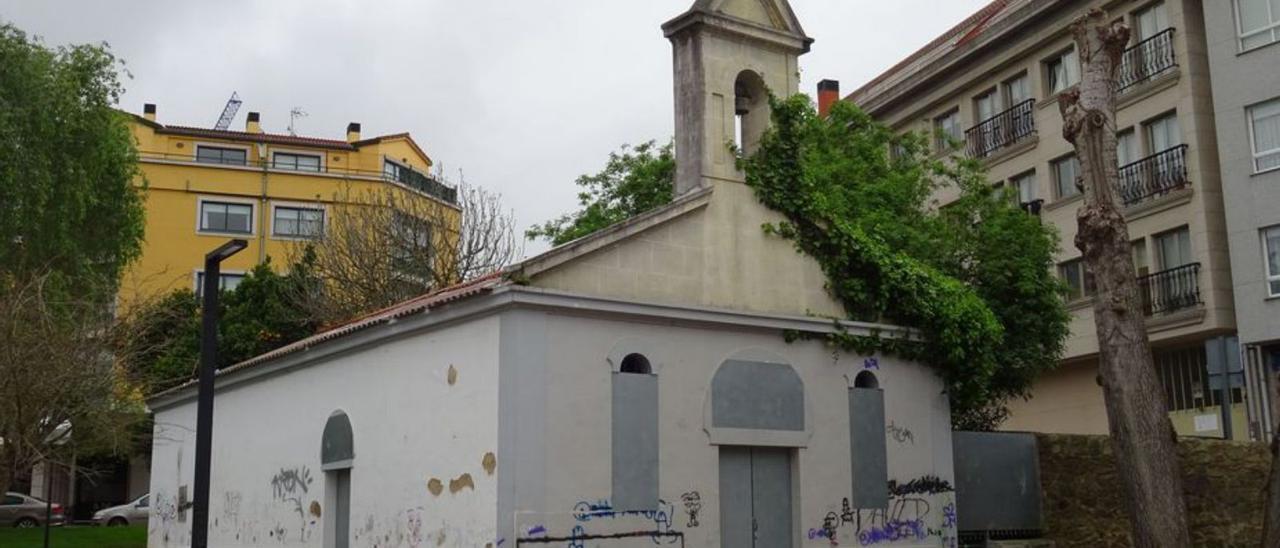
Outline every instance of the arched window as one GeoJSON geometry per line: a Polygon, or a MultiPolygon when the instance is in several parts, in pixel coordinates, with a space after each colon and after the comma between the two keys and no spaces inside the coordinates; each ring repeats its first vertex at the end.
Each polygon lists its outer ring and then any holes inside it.
{"type": "Polygon", "coordinates": [[[748,155],[755,152],[760,140],[770,121],[768,98],[769,92],[760,75],[750,70],[743,70],[736,77],[734,87],[735,141],[742,155],[748,155]]]}
{"type": "Polygon", "coordinates": [[[325,474],[325,506],[326,510],[322,511],[326,541],[324,546],[338,548],[347,548],[350,544],[350,516],[351,470],[354,459],[354,443],[353,431],[349,418],[344,412],[339,410],[332,413],[326,422],[322,435],[321,450],[321,468],[325,474]]]}
{"type": "Polygon", "coordinates": [[[870,371],[862,371],[854,378],[854,386],[849,389],[849,412],[853,493],[851,503],[854,508],[886,508],[888,504],[887,448],[884,394],[875,375],[870,371]]]}
{"type": "Polygon", "coordinates": [[[620,366],[620,373],[639,374],[651,374],[652,370],[649,361],[644,355],[637,353],[631,353],[624,357],[620,366]]]}
{"type": "Polygon", "coordinates": [[[611,426],[612,430],[612,502],[614,509],[627,511],[657,508],[659,471],[658,464],[658,379],[648,358],[644,354],[632,352],[624,356],[612,376],[611,426]]]}

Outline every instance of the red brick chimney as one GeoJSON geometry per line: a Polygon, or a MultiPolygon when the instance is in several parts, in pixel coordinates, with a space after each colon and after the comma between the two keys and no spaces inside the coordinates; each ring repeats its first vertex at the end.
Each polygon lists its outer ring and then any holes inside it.
{"type": "Polygon", "coordinates": [[[836,102],[840,100],[839,93],[839,83],[837,80],[823,79],[817,85],[818,114],[824,118],[829,113],[830,109],[836,102]]]}

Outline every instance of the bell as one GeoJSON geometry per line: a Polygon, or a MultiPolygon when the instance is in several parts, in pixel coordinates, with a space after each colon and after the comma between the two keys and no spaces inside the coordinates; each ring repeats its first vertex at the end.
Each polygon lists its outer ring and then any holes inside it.
{"type": "Polygon", "coordinates": [[[749,111],[750,97],[740,94],[735,96],[735,115],[746,115],[749,111]]]}

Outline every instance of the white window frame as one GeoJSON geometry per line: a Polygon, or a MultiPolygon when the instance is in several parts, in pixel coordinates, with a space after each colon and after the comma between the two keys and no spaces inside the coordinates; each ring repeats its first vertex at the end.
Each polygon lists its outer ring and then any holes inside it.
{"type": "Polygon", "coordinates": [[[280,149],[272,148],[270,151],[270,169],[298,173],[327,173],[327,154],[318,152],[298,149],[280,149]],[[276,162],[276,155],[281,154],[300,156],[306,156],[318,158],[319,160],[318,170],[314,171],[284,167],[277,167],[276,162]]]}
{"type": "Polygon", "coordinates": [[[956,140],[964,140],[964,130],[961,124],[959,107],[955,107],[936,116],[932,120],[932,127],[934,134],[934,144],[937,152],[946,152],[954,149],[949,142],[943,142],[943,134],[956,140]],[[955,121],[956,135],[952,135],[944,131],[943,120],[954,117],[955,121]]]}
{"type": "Polygon", "coordinates": [[[1253,104],[1246,107],[1245,118],[1249,136],[1250,144],[1252,168],[1253,173],[1257,174],[1280,170],[1280,165],[1263,169],[1259,169],[1259,162],[1260,158],[1276,154],[1280,154],[1280,148],[1272,149],[1265,151],[1258,151],[1258,147],[1255,133],[1253,112],[1255,108],[1273,103],[1280,107],[1280,96],[1272,99],[1253,104]]]}
{"type": "Polygon", "coordinates": [[[292,241],[317,239],[319,236],[288,235],[278,233],[275,224],[277,210],[281,208],[303,210],[320,211],[322,216],[321,221],[321,233],[327,228],[329,220],[329,213],[326,207],[321,204],[297,202],[271,202],[271,213],[269,221],[271,238],[277,240],[288,240],[292,241]]]}
{"type": "Polygon", "coordinates": [[[236,237],[255,236],[258,228],[257,215],[257,202],[253,200],[216,196],[201,196],[197,198],[195,222],[195,230],[197,234],[236,237]],[[250,232],[229,232],[213,230],[206,230],[202,229],[203,211],[203,206],[206,202],[245,205],[250,206],[250,232]]]}
{"type": "Polygon", "coordinates": [[[219,143],[213,142],[201,142],[197,141],[192,143],[193,148],[192,155],[193,162],[199,164],[208,166],[231,167],[239,167],[243,168],[252,166],[253,162],[251,154],[251,147],[243,145],[219,143]],[[245,164],[236,164],[201,162],[199,159],[199,151],[200,147],[234,150],[243,150],[245,153],[245,164]]]}
{"type": "Polygon", "coordinates": [[[1096,292],[1096,285],[1089,273],[1083,257],[1076,257],[1061,262],[1057,264],[1058,275],[1060,279],[1067,283],[1068,286],[1074,288],[1067,278],[1065,270],[1067,265],[1078,265],[1079,269],[1079,295],[1068,295],[1068,302],[1076,302],[1092,298],[1096,292]]]}
{"type": "MultiPolygon", "coordinates": [[[[1082,76],[1079,56],[1073,45],[1062,50],[1057,53],[1046,58],[1041,63],[1041,67],[1044,72],[1044,76],[1043,80],[1045,85],[1046,96],[1051,98],[1074,86],[1078,85],[1082,76]],[[1073,55],[1075,60],[1075,81],[1068,84],[1058,90],[1054,90],[1052,65],[1055,61],[1060,62],[1065,66],[1068,66],[1065,58],[1069,55],[1073,55]]],[[[1064,77],[1071,81],[1072,70],[1068,69],[1064,71],[1064,77]]]]}
{"type": "Polygon", "coordinates": [[[1235,19],[1237,34],[1237,44],[1239,52],[1243,53],[1259,49],[1273,44],[1280,43],[1280,14],[1274,13],[1271,6],[1270,1],[1266,3],[1269,18],[1271,24],[1251,32],[1247,36],[1243,30],[1243,21],[1240,15],[1241,11],[1239,5],[1239,0],[1232,0],[1233,14],[1235,19]],[[1255,35],[1264,33],[1271,33],[1272,40],[1263,44],[1246,48],[1244,44],[1246,38],[1255,35]]]}
{"type": "Polygon", "coordinates": [[[1035,169],[1031,169],[1017,174],[1008,179],[1008,183],[1019,204],[1029,203],[1038,199],[1038,183],[1037,174],[1035,169]],[[1024,200],[1021,182],[1029,178],[1031,182],[1030,189],[1030,196],[1024,200]]]}
{"type": "Polygon", "coordinates": [[[1280,225],[1275,225],[1260,230],[1261,241],[1263,254],[1263,265],[1268,298],[1280,298],[1280,291],[1273,291],[1273,284],[1280,283],[1280,272],[1272,272],[1269,256],[1268,241],[1267,236],[1269,232],[1275,232],[1280,235],[1280,225]]]}
{"type": "MultiPolygon", "coordinates": [[[[197,297],[202,297],[201,277],[205,273],[203,268],[193,269],[192,278],[192,286],[197,297]]],[[[219,274],[221,279],[222,277],[231,276],[239,277],[241,282],[247,277],[249,271],[243,270],[220,270],[219,274]]]]}
{"type": "Polygon", "coordinates": [[[1060,174],[1058,168],[1059,163],[1070,161],[1074,158],[1076,162],[1075,175],[1078,179],[1080,175],[1080,168],[1078,158],[1074,153],[1061,156],[1049,161],[1050,171],[1050,176],[1053,186],[1054,198],[1057,200],[1066,200],[1075,198],[1080,196],[1084,193],[1076,186],[1073,180],[1070,187],[1075,191],[1069,195],[1062,193],[1063,186],[1060,180],[1060,174]]]}

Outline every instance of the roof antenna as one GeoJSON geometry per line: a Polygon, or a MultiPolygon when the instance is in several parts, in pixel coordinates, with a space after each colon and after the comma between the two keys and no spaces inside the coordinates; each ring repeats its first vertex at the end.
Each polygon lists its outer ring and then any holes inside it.
{"type": "Polygon", "coordinates": [[[227,102],[222,113],[215,125],[215,130],[227,130],[239,109],[242,103],[236,92],[234,92],[227,102]]]}
{"type": "Polygon", "coordinates": [[[288,131],[291,136],[296,136],[295,127],[296,119],[309,116],[301,107],[293,107],[290,112],[290,123],[288,127],[288,131]]]}

